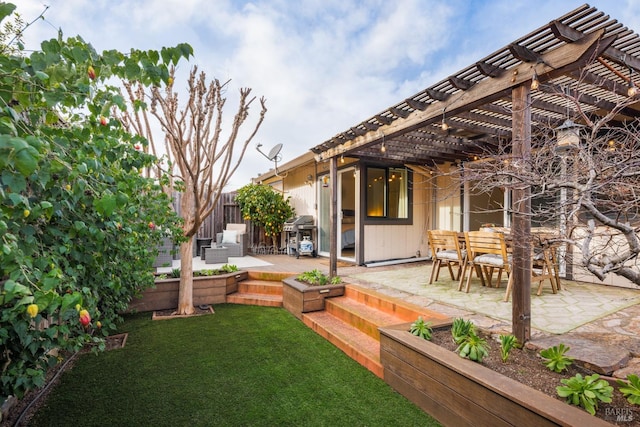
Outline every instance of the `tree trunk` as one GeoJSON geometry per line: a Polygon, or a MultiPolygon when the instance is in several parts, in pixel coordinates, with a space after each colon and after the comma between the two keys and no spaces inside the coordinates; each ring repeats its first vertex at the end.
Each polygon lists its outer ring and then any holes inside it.
{"type": "Polygon", "coordinates": [[[188,240],[182,243],[180,247],[181,263],[180,283],[179,287],[178,304],[177,314],[184,315],[193,314],[195,311],[193,305],[193,235],[188,240]]]}

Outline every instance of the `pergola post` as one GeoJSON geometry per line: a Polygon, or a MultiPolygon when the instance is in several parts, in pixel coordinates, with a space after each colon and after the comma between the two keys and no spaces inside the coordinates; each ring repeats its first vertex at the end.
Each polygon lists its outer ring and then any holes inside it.
{"type": "Polygon", "coordinates": [[[332,277],[337,276],[337,224],[338,226],[337,217],[337,193],[338,189],[337,184],[337,157],[332,157],[329,159],[330,169],[329,173],[330,179],[330,205],[329,209],[330,221],[330,242],[329,276],[332,277]]]}
{"type": "MultiPolygon", "coordinates": [[[[531,245],[531,202],[530,198],[531,192],[530,186],[517,184],[513,191],[512,205],[513,213],[512,229],[513,247],[513,255],[512,273],[514,282],[512,300],[512,332],[521,344],[528,341],[531,335],[531,298],[530,294],[531,286],[532,258],[531,245]]],[[[531,103],[530,88],[528,84],[522,84],[512,89],[512,103],[513,107],[512,116],[512,165],[515,174],[524,172],[529,165],[531,150],[531,103]]]]}

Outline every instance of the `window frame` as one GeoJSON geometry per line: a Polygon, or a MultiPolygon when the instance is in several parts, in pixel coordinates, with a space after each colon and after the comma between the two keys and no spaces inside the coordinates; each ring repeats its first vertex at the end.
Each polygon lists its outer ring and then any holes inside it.
{"type": "Polygon", "coordinates": [[[413,171],[409,168],[403,165],[363,164],[360,170],[364,170],[363,178],[361,182],[361,204],[364,208],[363,222],[367,225],[413,225],[413,171]],[[390,175],[390,169],[402,169],[406,171],[407,213],[407,218],[388,218],[389,194],[389,187],[387,183],[390,175]],[[385,174],[385,193],[384,198],[385,208],[385,216],[368,216],[368,191],[367,191],[370,173],[370,169],[383,169],[385,174]]]}

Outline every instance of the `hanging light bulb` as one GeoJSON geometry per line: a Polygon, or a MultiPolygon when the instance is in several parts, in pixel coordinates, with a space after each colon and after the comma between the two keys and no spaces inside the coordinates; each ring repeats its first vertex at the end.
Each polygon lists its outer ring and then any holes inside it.
{"type": "Polygon", "coordinates": [[[629,67],[629,87],[627,93],[629,98],[630,97],[634,97],[638,94],[638,90],[634,83],[633,78],[633,68],[629,67]]]}
{"type": "Polygon", "coordinates": [[[385,153],[386,151],[386,147],[384,142],[383,142],[380,149],[381,153],[385,153]]]}
{"type": "Polygon", "coordinates": [[[340,160],[341,163],[344,163],[345,162],[344,157],[344,155],[341,155],[340,160]]]}
{"type": "Polygon", "coordinates": [[[532,89],[530,90],[536,90],[538,89],[540,84],[537,73],[536,72],[534,67],[530,88],[532,89]]]}
{"type": "Polygon", "coordinates": [[[638,90],[634,83],[632,79],[630,79],[628,91],[627,90],[628,97],[634,97],[637,95],[638,91],[638,90]]]}
{"type": "Polygon", "coordinates": [[[446,123],[445,118],[445,110],[447,109],[443,109],[442,120],[441,124],[441,128],[444,132],[445,131],[449,130],[449,125],[446,123]]]}

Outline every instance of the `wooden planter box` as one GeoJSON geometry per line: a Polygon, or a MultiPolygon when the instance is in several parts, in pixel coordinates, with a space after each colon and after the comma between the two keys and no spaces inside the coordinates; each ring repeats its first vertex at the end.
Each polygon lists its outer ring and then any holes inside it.
{"type": "MultiPolygon", "coordinates": [[[[247,278],[248,274],[245,270],[236,272],[212,276],[193,277],[193,306],[225,303],[227,294],[237,292],[238,286],[238,282],[247,278]]],[[[134,298],[130,304],[127,311],[137,311],[141,312],[145,311],[166,310],[176,308],[178,304],[178,300],[179,278],[157,279],[154,288],[149,288],[145,290],[140,298],[134,298]]]]}
{"type": "Polygon", "coordinates": [[[611,424],[589,414],[580,408],[572,406],[493,371],[475,362],[465,359],[446,349],[409,333],[409,323],[380,329],[380,355],[386,382],[445,426],[569,426],[611,426],[611,424]]]}
{"type": "Polygon", "coordinates": [[[299,319],[302,319],[302,313],[324,310],[325,306],[324,302],[326,298],[335,297],[344,295],[345,283],[335,285],[311,286],[296,280],[294,276],[282,280],[283,284],[283,307],[299,319]]]}

